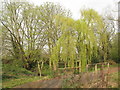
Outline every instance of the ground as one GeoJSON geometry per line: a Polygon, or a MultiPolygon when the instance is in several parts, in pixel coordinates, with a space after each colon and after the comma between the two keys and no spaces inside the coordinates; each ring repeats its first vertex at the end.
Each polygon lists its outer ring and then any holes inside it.
{"type": "MultiPolygon", "coordinates": [[[[19,86],[13,87],[16,88],[61,88],[64,80],[70,76],[71,75],[66,75],[68,76],[63,76],[50,79],[40,80],[34,82],[30,82],[19,86]]],[[[109,69],[109,74],[114,74],[112,73],[118,72],[118,67],[112,67],[109,69]]],[[[104,73],[107,73],[108,71],[108,70],[104,70],[104,73]]],[[[78,75],[75,76],[74,74],[74,77],[77,77],[78,75]]],[[[91,77],[90,77],[91,79],[93,78],[91,77]]],[[[120,69],[120,68],[119,67],[119,69],[120,69]]],[[[85,75],[84,76],[85,78],[85,75]]]]}

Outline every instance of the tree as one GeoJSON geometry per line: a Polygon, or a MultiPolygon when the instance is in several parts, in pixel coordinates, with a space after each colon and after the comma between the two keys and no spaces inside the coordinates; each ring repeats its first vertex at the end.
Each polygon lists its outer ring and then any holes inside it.
{"type": "Polygon", "coordinates": [[[6,28],[6,29],[8,33],[7,33],[10,39],[9,39],[11,43],[13,50],[12,48],[13,55],[16,60],[20,60],[22,61],[24,65],[23,66],[28,69],[31,69],[31,64],[35,63],[34,62],[34,57],[33,59],[34,53],[35,53],[37,49],[42,49],[46,43],[44,37],[42,30],[42,23],[40,21],[39,14],[41,14],[36,12],[39,12],[39,7],[35,7],[35,6],[28,3],[12,2],[9,3],[6,3],[5,6],[2,19],[1,21],[4,28],[6,28]]]}
{"type": "Polygon", "coordinates": [[[41,4],[41,9],[40,14],[41,20],[44,25],[44,31],[45,29],[44,33],[46,36],[46,40],[49,52],[49,57],[51,57],[51,59],[49,59],[49,67],[52,68],[52,60],[53,56],[51,56],[54,51],[52,51],[56,45],[57,40],[58,40],[61,35],[60,26],[61,28],[61,23],[57,22],[58,17],[62,15],[62,16],[66,16],[66,13],[67,11],[63,9],[60,5],[48,2],[46,4],[45,2],[42,6],[41,4]]]}
{"type": "Polygon", "coordinates": [[[74,24],[74,20],[70,18],[66,17],[61,17],[62,23],[63,21],[63,26],[61,27],[62,33],[61,37],[60,37],[59,41],[61,48],[61,60],[64,61],[65,67],[66,69],[67,65],[69,67],[74,67],[74,63],[76,50],[75,46],[76,44],[75,33],[74,24]]]}
{"type": "MultiPolygon", "coordinates": [[[[27,61],[26,60],[25,57],[25,53],[23,49],[23,45],[21,43],[21,36],[20,31],[22,20],[20,16],[21,11],[19,10],[23,7],[20,7],[25,5],[23,4],[22,6],[22,3],[13,3],[15,2],[11,3],[12,2],[8,3],[5,3],[4,7],[3,14],[1,22],[3,26],[7,31],[7,34],[9,35],[7,35],[9,39],[7,40],[10,40],[13,50],[12,48],[13,52],[12,50],[13,54],[14,57],[15,55],[15,58],[21,60],[23,62],[27,61]]],[[[9,48],[8,50],[10,50],[9,48]]]]}
{"type": "Polygon", "coordinates": [[[91,63],[91,58],[93,54],[94,53],[95,53],[97,49],[96,50],[97,46],[97,43],[95,43],[96,41],[96,36],[95,36],[93,31],[88,27],[86,22],[85,21],[81,19],[82,20],[77,20],[76,23],[75,28],[76,26],[77,36],[77,42],[76,46],[77,50],[77,58],[79,62],[79,67],[81,67],[81,70],[78,71],[82,71],[82,72],[86,70],[86,65],[90,63],[91,63]]]}
{"type": "Polygon", "coordinates": [[[110,55],[111,57],[110,58],[116,62],[118,63],[120,59],[119,53],[118,55],[119,49],[118,47],[119,43],[118,45],[119,39],[118,40],[119,36],[120,33],[116,33],[113,39],[112,44],[112,48],[110,50],[110,55]]]}
{"type": "Polygon", "coordinates": [[[108,39],[107,34],[108,34],[107,30],[105,26],[105,24],[103,20],[102,16],[100,16],[97,12],[92,9],[87,9],[89,10],[85,10],[81,11],[82,15],[82,17],[85,21],[90,29],[92,30],[94,34],[97,38],[96,37],[97,41],[97,46],[99,47],[98,50],[98,54],[101,55],[101,59],[102,61],[106,61],[107,57],[108,48],[107,50],[107,48],[109,44],[108,43],[108,39]]]}

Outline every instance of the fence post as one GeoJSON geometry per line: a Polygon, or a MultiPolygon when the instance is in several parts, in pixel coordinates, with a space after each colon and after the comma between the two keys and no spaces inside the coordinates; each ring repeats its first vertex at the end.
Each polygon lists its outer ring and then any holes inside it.
{"type": "Polygon", "coordinates": [[[86,72],[88,72],[88,63],[86,66],[86,72]]]}
{"type": "Polygon", "coordinates": [[[102,68],[101,72],[101,76],[102,82],[101,81],[102,85],[101,83],[102,87],[103,87],[105,83],[104,80],[105,79],[104,76],[104,69],[103,71],[104,66],[102,62],[102,66],[101,70],[102,68]]]}
{"type": "Polygon", "coordinates": [[[97,63],[95,66],[95,72],[97,72],[97,63]]]}
{"type": "Polygon", "coordinates": [[[98,87],[98,82],[99,78],[98,80],[97,68],[97,64],[95,64],[95,76],[94,76],[96,80],[96,84],[98,87]]]}
{"type": "Polygon", "coordinates": [[[107,65],[107,72],[106,83],[106,87],[108,87],[109,83],[109,62],[107,65]]]}
{"type": "Polygon", "coordinates": [[[109,62],[108,65],[107,64],[108,67],[108,71],[109,69],[109,62]]]}

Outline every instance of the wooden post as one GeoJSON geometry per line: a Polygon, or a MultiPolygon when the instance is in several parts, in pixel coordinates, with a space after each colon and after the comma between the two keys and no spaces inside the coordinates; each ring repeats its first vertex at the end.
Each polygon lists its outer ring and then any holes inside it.
{"type": "MultiPolygon", "coordinates": [[[[98,81],[99,80],[97,72],[97,64],[95,64],[95,79],[98,81]]],[[[95,83],[98,85],[98,82],[95,83]]]]}
{"type": "Polygon", "coordinates": [[[95,66],[95,72],[97,72],[97,63],[95,66]]]}
{"type": "Polygon", "coordinates": [[[107,66],[108,66],[108,70],[109,68],[109,62],[107,66]]]}
{"type": "Polygon", "coordinates": [[[104,78],[105,80],[104,75],[104,70],[103,69],[104,67],[102,62],[102,67],[101,74],[102,84],[101,82],[102,87],[103,87],[105,83],[104,82],[104,78]]]}
{"type": "Polygon", "coordinates": [[[38,65],[39,76],[41,77],[41,73],[39,61],[37,61],[38,65]]]}
{"type": "Polygon", "coordinates": [[[108,79],[109,81],[109,62],[107,65],[108,72],[107,70],[106,82],[106,87],[108,87],[109,83],[108,79]]]}
{"type": "Polygon", "coordinates": [[[86,66],[86,72],[88,72],[88,63],[86,66]]]}

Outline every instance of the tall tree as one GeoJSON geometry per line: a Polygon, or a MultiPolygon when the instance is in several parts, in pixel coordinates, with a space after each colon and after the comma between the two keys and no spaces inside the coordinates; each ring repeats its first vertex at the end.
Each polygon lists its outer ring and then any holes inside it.
{"type": "Polygon", "coordinates": [[[105,27],[105,24],[103,20],[102,16],[100,16],[97,12],[92,9],[87,9],[89,10],[83,10],[81,11],[82,17],[85,21],[90,29],[94,32],[94,34],[97,38],[96,37],[97,41],[97,46],[99,47],[98,50],[99,48],[98,53],[101,55],[102,59],[101,57],[102,61],[106,61],[107,57],[107,54],[108,50],[107,52],[108,48],[107,50],[108,45],[107,30],[105,27]]]}
{"type": "MultiPolygon", "coordinates": [[[[60,5],[49,2],[46,3],[45,2],[42,6],[41,4],[41,9],[40,13],[41,17],[40,15],[41,19],[42,23],[43,21],[44,26],[44,30],[45,30],[44,34],[46,35],[46,40],[49,52],[49,57],[51,57],[51,53],[55,51],[52,51],[54,47],[55,45],[56,47],[56,43],[61,34],[60,29],[61,25],[62,24],[58,22],[55,20],[59,18],[57,17],[61,15],[64,16],[66,16],[66,13],[67,11],[63,9],[60,5]]],[[[52,62],[50,58],[49,61],[49,67],[52,68],[52,62]]]]}

